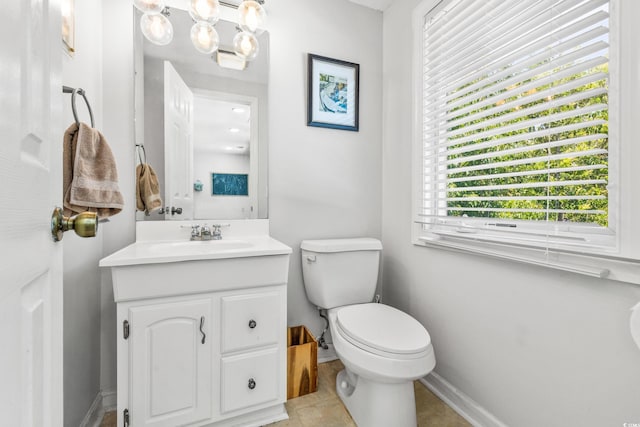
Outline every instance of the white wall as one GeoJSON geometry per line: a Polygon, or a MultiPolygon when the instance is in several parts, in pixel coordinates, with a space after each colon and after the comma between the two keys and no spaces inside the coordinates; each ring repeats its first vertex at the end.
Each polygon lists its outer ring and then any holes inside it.
{"type": "MultiPolygon", "coordinates": [[[[135,241],[135,192],[134,129],[133,114],[134,100],[133,33],[132,2],[128,0],[111,0],[102,12],[103,34],[103,74],[102,85],[105,96],[103,105],[104,133],[108,138],[118,166],[120,188],[125,201],[125,207],[121,213],[113,217],[110,222],[100,227],[104,237],[103,253],[106,256],[135,241]]],[[[110,269],[102,269],[101,292],[101,387],[109,399],[113,399],[116,387],[116,351],[117,335],[116,314],[110,269]]]]}
{"type": "MultiPolygon", "coordinates": [[[[437,357],[436,372],[508,426],[524,427],[577,425],[584,426],[613,426],[640,422],[640,350],[633,344],[629,331],[629,310],[640,298],[640,287],[492,259],[414,246],[410,244],[411,198],[411,83],[411,11],[419,0],[398,0],[384,13],[383,68],[383,202],[382,233],[384,248],[384,294],[386,301],[408,311],[424,324],[430,332],[437,357]]],[[[639,42],[637,32],[631,36],[639,42]]]]}
{"type": "Polygon", "coordinates": [[[328,0],[321,3],[309,0],[279,0],[268,3],[271,54],[269,76],[269,216],[272,235],[293,248],[290,265],[288,293],[288,325],[306,324],[317,336],[324,326],[314,307],[307,301],[302,279],[299,246],[303,239],[331,238],[361,236],[380,237],[381,211],[381,48],[381,13],[341,0],[328,0]],[[316,54],[360,64],[360,132],[353,132],[310,127],[306,127],[307,53],[316,54]]]}
{"type": "MultiPolygon", "coordinates": [[[[64,296],[64,425],[78,427],[100,391],[100,277],[98,262],[102,255],[104,229],[100,227],[97,238],[83,239],[70,232],[66,233],[62,242],[64,257],[63,266],[64,296]]],[[[101,20],[102,2],[98,0],[78,1],[75,5],[75,43],[76,53],[72,58],[63,53],[63,84],[72,87],[81,87],[85,90],[93,112],[97,129],[101,130],[103,122],[102,107],[102,43],[101,20]]],[[[64,94],[63,99],[63,115],[65,128],[73,122],[70,94],[64,94]]],[[[80,120],[90,124],[90,119],[83,98],[77,95],[76,104],[80,120]]]]}

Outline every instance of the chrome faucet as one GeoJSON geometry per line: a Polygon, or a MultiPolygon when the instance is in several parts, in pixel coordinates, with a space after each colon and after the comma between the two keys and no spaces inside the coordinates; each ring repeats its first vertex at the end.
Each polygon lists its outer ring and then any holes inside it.
{"type": "MultiPolygon", "coordinates": [[[[190,241],[197,241],[221,240],[222,236],[221,227],[227,227],[231,224],[214,224],[210,226],[205,224],[203,225],[194,224],[190,226],[191,228],[191,232],[190,241]]],[[[183,228],[187,228],[189,226],[180,226],[183,228]]]]}
{"type": "Polygon", "coordinates": [[[201,229],[201,240],[205,241],[212,240],[212,234],[211,230],[208,225],[203,225],[201,229]]]}

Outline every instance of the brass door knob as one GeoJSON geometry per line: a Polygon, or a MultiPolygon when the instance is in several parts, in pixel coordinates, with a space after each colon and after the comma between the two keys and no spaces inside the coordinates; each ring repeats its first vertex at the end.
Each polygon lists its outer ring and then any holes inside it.
{"type": "Polygon", "coordinates": [[[98,218],[96,212],[84,212],[71,217],[67,217],[63,216],[63,209],[57,207],[53,211],[51,219],[51,232],[54,241],[61,241],[63,237],[63,233],[70,230],[74,230],[77,235],[81,237],[95,237],[98,229],[98,218]]]}

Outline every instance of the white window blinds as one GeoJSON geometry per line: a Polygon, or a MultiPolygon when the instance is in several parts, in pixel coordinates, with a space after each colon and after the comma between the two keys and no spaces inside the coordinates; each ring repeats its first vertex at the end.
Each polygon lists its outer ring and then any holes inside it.
{"type": "Polygon", "coordinates": [[[609,154],[608,109],[609,27],[608,0],[549,0],[503,1],[445,0],[424,17],[422,61],[422,114],[421,201],[418,205],[418,221],[427,235],[449,238],[482,240],[583,251],[599,251],[612,245],[615,225],[610,221],[609,154]]]}

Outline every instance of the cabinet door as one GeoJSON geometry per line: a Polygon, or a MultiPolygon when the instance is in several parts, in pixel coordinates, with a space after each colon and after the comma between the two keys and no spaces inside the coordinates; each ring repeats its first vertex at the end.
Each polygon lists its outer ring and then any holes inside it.
{"type": "Polygon", "coordinates": [[[211,316],[211,301],[207,299],[131,307],[129,311],[130,332],[129,343],[130,365],[130,423],[135,426],[174,427],[178,425],[185,425],[210,418],[212,410],[211,394],[212,386],[212,346],[213,338],[211,316]]]}

